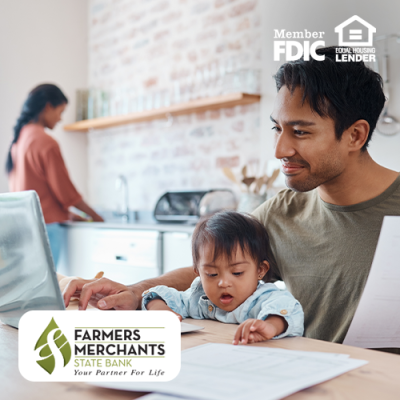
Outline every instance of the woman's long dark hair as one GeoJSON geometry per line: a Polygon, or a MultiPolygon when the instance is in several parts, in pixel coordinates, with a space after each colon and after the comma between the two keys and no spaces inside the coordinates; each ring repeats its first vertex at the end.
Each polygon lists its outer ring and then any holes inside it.
{"type": "Polygon", "coordinates": [[[22,108],[21,113],[14,128],[14,136],[9,151],[6,163],[6,172],[9,174],[14,167],[11,152],[12,145],[17,142],[22,128],[25,125],[31,122],[36,122],[48,102],[51,106],[56,107],[62,104],[68,103],[68,99],[58,87],[52,84],[41,84],[33,89],[29,94],[22,108]]]}

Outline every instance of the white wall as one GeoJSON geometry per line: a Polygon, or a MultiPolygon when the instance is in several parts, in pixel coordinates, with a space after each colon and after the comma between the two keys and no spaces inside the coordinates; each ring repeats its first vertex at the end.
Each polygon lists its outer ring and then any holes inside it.
{"type": "MultiPolygon", "coordinates": [[[[208,0],[196,1],[160,0],[144,1],[120,0],[89,0],[89,82],[91,86],[105,89],[112,94],[111,103],[125,103],[119,98],[164,92],[174,99],[174,87],[189,87],[193,95],[199,95],[199,85],[192,85],[193,76],[202,68],[216,64],[222,66],[235,59],[236,68],[260,69],[261,57],[261,27],[260,8],[263,0],[208,0]]],[[[260,109],[258,104],[183,116],[174,119],[173,125],[169,128],[163,120],[95,131],[88,134],[89,182],[89,200],[96,208],[115,209],[121,204],[121,193],[115,191],[115,179],[122,173],[128,178],[130,195],[130,208],[138,210],[152,210],[160,196],[167,191],[218,188],[228,187],[239,192],[238,186],[230,182],[222,172],[222,167],[231,167],[237,175],[245,163],[261,169],[258,157],[260,133],[259,120],[260,109]]]]}
{"type": "Polygon", "coordinates": [[[80,192],[85,196],[87,195],[87,137],[83,134],[64,132],[61,125],[75,121],[75,89],[87,86],[87,0],[0,0],[0,192],[8,191],[7,177],[4,171],[6,156],[13,134],[12,130],[28,92],[38,84],[46,82],[54,83],[61,87],[70,101],[62,121],[52,133],[59,142],[71,177],[80,192]]]}
{"type": "MultiPolygon", "coordinates": [[[[272,125],[269,119],[276,91],[272,76],[283,62],[273,62],[273,55],[274,29],[285,29],[289,31],[302,31],[306,29],[310,31],[326,31],[325,40],[327,45],[338,45],[338,38],[333,28],[352,16],[356,14],[377,28],[376,36],[391,33],[400,32],[400,2],[388,0],[369,2],[361,0],[339,0],[332,2],[313,0],[286,0],[281,2],[268,0],[262,2],[263,6],[263,72],[264,82],[263,93],[264,97],[261,109],[262,149],[262,158],[269,159],[273,157],[273,135],[271,129],[272,125]]],[[[375,131],[369,149],[371,156],[379,163],[389,168],[400,171],[400,133],[391,137],[385,137],[375,131]]],[[[391,103],[389,109],[390,113],[400,120],[400,45],[395,40],[391,40],[389,44],[390,57],[391,103]]],[[[382,50],[381,45],[376,50],[382,50]]]]}

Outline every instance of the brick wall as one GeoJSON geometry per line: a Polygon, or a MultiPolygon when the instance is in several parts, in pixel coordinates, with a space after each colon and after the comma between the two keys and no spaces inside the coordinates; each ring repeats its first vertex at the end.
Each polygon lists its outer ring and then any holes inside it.
{"type": "MultiPolygon", "coordinates": [[[[121,88],[138,93],[171,92],[175,82],[181,84],[201,66],[233,59],[240,67],[261,69],[261,23],[260,0],[91,0],[89,4],[89,84],[93,87],[102,87],[109,90],[121,88]]],[[[134,209],[151,210],[160,195],[168,190],[232,187],[220,170],[227,165],[236,171],[246,163],[259,164],[260,145],[259,104],[177,117],[171,127],[163,120],[89,132],[89,185],[90,201],[94,206],[105,209],[115,209],[121,196],[114,189],[115,180],[119,174],[127,175],[130,191],[130,206],[134,209]]]]}

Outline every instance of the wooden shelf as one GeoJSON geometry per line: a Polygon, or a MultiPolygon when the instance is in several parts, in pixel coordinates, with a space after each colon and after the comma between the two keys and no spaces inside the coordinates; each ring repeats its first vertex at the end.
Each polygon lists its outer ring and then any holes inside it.
{"type": "Polygon", "coordinates": [[[122,125],[159,119],[163,119],[184,114],[197,113],[215,109],[233,107],[239,105],[245,105],[255,103],[260,101],[261,96],[256,94],[236,93],[232,93],[214,97],[199,99],[162,108],[133,113],[117,116],[104,117],[81,121],[64,126],[64,130],[69,131],[76,131],[85,132],[92,129],[102,129],[122,125]]]}

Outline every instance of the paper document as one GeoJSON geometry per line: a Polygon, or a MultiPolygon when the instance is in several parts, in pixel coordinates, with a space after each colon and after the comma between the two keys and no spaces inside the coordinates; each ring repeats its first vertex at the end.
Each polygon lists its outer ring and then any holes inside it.
{"type": "Polygon", "coordinates": [[[368,279],[356,312],[343,344],[367,348],[381,348],[400,347],[400,216],[386,216],[384,218],[378,242],[368,279]]]}
{"type": "Polygon", "coordinates": [[[195,325],[190,324],[183,322],[181,322],[181,333],[187,333],[196,331],[204,329],[204,327],[202,327],[195,325]]]}
{"type": "Polygon", "coordinates": [[[261,347],[241,346],[236,346],[225,344],[206,344],[182,351],[182,366],[178,377],[169,382],[159,383],[144,383],[122,382],[104,383],[100,382],[92,383],[97,386],[122,390],[155,392],[193,399],[220,400],[233,400],[254,399],[273,400],[282,398],[303,389],[333,378],[337,376],[366,364],[366,361],[350,359],[345,355],[284,350],[261,347]]]}
{"type": "Polygon", "coordinates": [[[166,395],[157,393],[154,393],[140,397],[140,400],[192,400],[190,399],[176,396],[166,395]]]}

